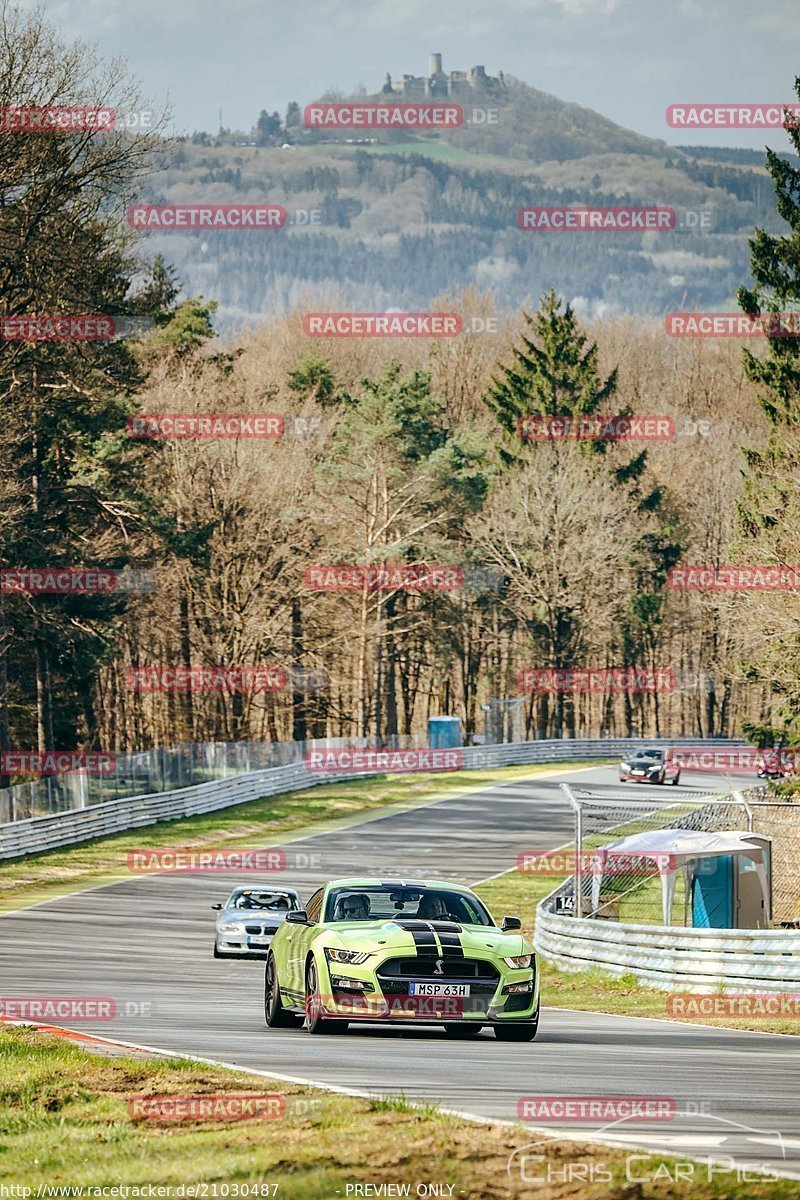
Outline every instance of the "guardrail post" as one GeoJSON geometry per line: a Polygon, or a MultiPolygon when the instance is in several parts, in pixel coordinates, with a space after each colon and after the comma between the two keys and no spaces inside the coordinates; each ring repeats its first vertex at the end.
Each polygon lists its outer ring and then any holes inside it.
{"type": "Polygon", "coordinates": [[[582,812],[580,803],[575,797],[570,785],[562,782],[561,789],[565,794],[575,814],[575,844],[576,848],[575,859],[574,885],[574,910],[576,918],[582,917],[582,840],[583,836],[582,823],[582,812]]]}

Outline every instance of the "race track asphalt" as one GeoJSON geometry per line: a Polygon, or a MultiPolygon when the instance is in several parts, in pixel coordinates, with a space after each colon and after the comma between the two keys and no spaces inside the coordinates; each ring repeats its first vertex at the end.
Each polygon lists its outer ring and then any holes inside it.
{"type": "MultiPolygon", "coordinates": [[[[499,1043],[488,1030],[469,1043],[449,1040],[441,1030],[352,1026],[348,1035],[311,1037],[303,1030],[267,1030],[263,1021],[263,962],[212,959],[213,901],[222,900],[234,883],[257,877],[172,874],[138,876],[0,917],[0,993],[4,996],[107,996],[115,999],[117,1014],[112,1021],[72,1023],[73,1027],[122,1041],[204,1057],[263,1072],[377,1094],[403,1095],[485,1118],[516,1120],[518,1100],[525,1096],[651,1096],[675,1098],[679,1116],[666,1124],[625,1123],[602,1131],[599,1123],[562,1126],[570,1136],[598,1134],[605,1140],[690,1156],[729,1156],[741,1169],[758,1167],[800,1179],[800,1044],[795,1038],[705,1028],[687,1024],[548,1008],[546,992],[539,1035],[533,1044],[499,1043]]],[[[477,882],[513,867],[521,850],[547,850],[572,840],[572,815],[558,784],[565,780],[601,792],[620,792],[614,769],[599,767],[549,778],[510,782],[285,844],[289,866],[280,877],[307,898],[322,881],[335,876],[396,874],[477,882]]],[[[715,788],[715,778],[698,774],[677,788],[646,790],[660,801],[715,788]]],[[[632,797],[644,790],[626,785],[632,797]]]]}

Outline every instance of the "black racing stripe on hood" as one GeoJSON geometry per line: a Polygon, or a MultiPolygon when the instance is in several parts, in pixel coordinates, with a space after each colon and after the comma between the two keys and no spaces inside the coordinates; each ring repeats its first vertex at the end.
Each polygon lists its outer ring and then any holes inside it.
{"type": "Polygon", "coordinates": [[[463,959],[465,956],[460,940],[457,934],[445,932],[437,930],[438,935],[444,957],[449,958],[459,958],[463,959]]]}
{"type": "Polygon", "coordinates": [[[405,920],[395,919],[395,923],[401,928],[411,933],[419,956],[439,957],[439,944],[433,931],[427,923],[416,920],[405,920]]]}

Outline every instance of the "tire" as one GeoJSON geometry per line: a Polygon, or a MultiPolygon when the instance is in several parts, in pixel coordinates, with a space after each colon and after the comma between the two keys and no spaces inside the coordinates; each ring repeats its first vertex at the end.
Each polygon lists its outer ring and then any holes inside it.
{"type": "Polygon", "coordinates": [[[678,772],[676,776],[672,779],[671,784],[672,786],[676,786],[679,784],[680,776],[680,772],[678,772]]]}
{"type": "Polygon", "coordinates": [[[281,1001],[274,956],[271,952],[266,962],[265,973],[264,1011],[266,1025],[271,1028],[297,1028],[299,1017],[284,1008],[281,1001]]]}
{"type": "Polygon", "coordinates": [[[219,951],[217,943],[215,942],[213,950],[213,958],[219,959],[224,957],[219,951]]]}
{"type": "Polygon", "coordinates": [[[318,999],[318,982],[316,965],[312,959],[307,963],[306,974],[305,1026],[308,1033],[313,1035],[334,1033],[346,1031],[347,1021],[339,1022],[335,1019],[325,1018],[320,1015],[320,1005],[318,999]]]}
{"type": "Polygon", "coordinates": [[[532,1021],[506,1024],[496,1024],[493,1029],[497,1040],[513,1042],[529,1042],[534,1040],[537,1036],[539,1020],[539,1010],[537,1006],[537,1010],[532,1021]]]}
{"type": "Polygon", "coordinates": [[[445,1034],[456,1039],[465,1038],[474,1038],[479,1035],[483,1026],[479,1024],[463,1022],[465,1023],[445,1023],[444,1028],[445,1034]]]}

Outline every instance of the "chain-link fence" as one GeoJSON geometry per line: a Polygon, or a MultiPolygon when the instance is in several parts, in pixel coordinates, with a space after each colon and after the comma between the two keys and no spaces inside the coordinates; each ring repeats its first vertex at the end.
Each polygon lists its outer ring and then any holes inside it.
{"type": "MultiPolygon", "coordinates": [[[[611,847],[629,837],[663,829],[717,832],[725,831],[767,835],[772,839],[771,858],[772,914],[774,926],[800,918],[800,806],[789,801],[768,798],[767,788],[749,788],[726,794],[707,793],[689,798],[605,793],[601,796],[563,784],[575,811],[575,853],[569,864],[574,874],[573,889],[565,889],[561,909],[575,915],[635,924],[663,924],[662,883],[664,864],[653,858],[639,857],[635,851],[605,851],[598,892],[597,877],[601,869],[597,849],[611,847]]],[[[676,872],[671,915],[672,925],[691,925],[691,890],[694,873],[704,870],[705,859],[685,862],[676,872]]]]}
{"type": "MultiPolygon", "coordinates": [[[[100,775],[76,771],[66,774],[50,775],[0,790],[0,824],[40,816],[83,809],[106,801],[167,792],[186,787],[301,761],[306,751],[319,747],[372,749],[378,747],[375,738],[342,738],[275,743],[192,743],[112,756],[114,768],[100,775]]],[[[385,747],[391,749],[413,748],[422,739],[402,736],[383,740],[385,747]]]]}

